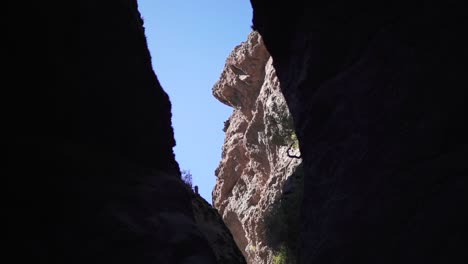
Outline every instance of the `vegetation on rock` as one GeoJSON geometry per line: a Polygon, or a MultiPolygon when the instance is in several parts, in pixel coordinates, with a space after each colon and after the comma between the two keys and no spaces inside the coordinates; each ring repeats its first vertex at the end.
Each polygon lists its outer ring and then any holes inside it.
{"type": "Polygon", "coordinates": [[[226,132],[230,125],[230,118],[228,118],[225,122],[224,120],[223,132],[226,132]]]}
{"type": "Polygon", "coordinates": [[[265,217],[265,235],[268,246],[272,248],[274,252],[273,263],[275,264],[296,263],[296,259],[298,243],[300,220],[300,210],[303,197],[303,181],[304,175],[302,165],[299,165],[288,180],[292,182],[292,190],[287,190],[287,192],[283,192],[282,197],[275,202],[271,207],[268,213],[265,217]]]}
{"type": "Polygon", "coordinates": [[[181,174],[182,179],[186,185],[192,189],[193,185],[193,181],[191,172],[189,171],[191,170],[183,170],[182,169],[181,174]]]}
{"type": "Polygon", "coordinates": [[[275,115],[267,115],[265,121],[268,128],[269,126],[270,132],[271,142],[276,145],[281,146],[285,146],[290,144],[294,142],[294,139],[298,140],[295,136],[293,119],[287,108],[286,104],[280,108],[277,104],[272,104],[272,112],[275,115]]]}

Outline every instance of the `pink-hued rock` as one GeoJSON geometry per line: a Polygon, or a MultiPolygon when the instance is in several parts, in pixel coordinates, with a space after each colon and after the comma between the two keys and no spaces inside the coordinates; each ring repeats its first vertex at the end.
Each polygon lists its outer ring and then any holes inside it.
{"type": "Polygon", "coordinates": [[[292,137],[293,133],[292,119],[284,98],[280,90],[279,82],[272,64],[272,60],[264,45],[260,35],[256,32],[251,32],[246,41],[236,47],[227,59],[225,67],[218,82],[213,86],[213,94],[220,101],[234,108],[232,115],[225,123],[226,135],[222,153],[222,159],[216,171],[217,181],[213,193],[213,204],[218,210],[226,224],[231,231],[236,242],[246,258],[248,263],[272,263],[272,250],[267,246],[264,236],[265,232],[262,222],[270,206],[279,198],[284,183],[301,161],[287,156],[287,151],[289,146],[293,141],[292,137]]]}

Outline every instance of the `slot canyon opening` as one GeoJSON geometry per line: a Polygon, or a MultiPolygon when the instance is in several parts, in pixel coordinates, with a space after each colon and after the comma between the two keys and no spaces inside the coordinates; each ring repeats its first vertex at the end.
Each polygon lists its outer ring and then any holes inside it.
{"type": "Polygon", "coordinates": [[[213,204],[232,233],[237,244],[249,264],[295,262],[299,221],[299,208],[302,197],[302,180],[303,174],[299,173],[300,157],[298,140],[294,130],[293,120],[281,91],[271,58],[260,35],[251,29],[252,10],[249,1],[224,2],[204,1],[190,3],[138,0],[154,69],[162,86],[169,96],[172,104],[172,121],[176,141],[175,156],[182,170],[182,176],[206,200],[213,204]]]}
{"type": "Polygon", "coordinates": [[[214,171],[218,164],[221,156],[221,147],[224,140],[223,123],[231,113],[232,109],[218,102],[212,95],[211,88],[219,78],[224,66],[225,60],[234,47],[245,40],[251,29],[252,9],[249,1],[215,1],[211,0],[193,1],[178,0],[174,1],[138,0],[138,8],[144,22],[145,33],[152,59],[153,68],[163,88],[169,96],[172,106],[172,122],[176,144],[174,150],[177,161],[182,170],[190,171],[194,187],[196,185],[201,196],[211,203],[212,199],[212,190],[216,180],[214,171]]]}
{"type": "MultiPolygon", "coordinates": [[[[137,0],[82,0],[76,1],[8,2],[5,44],[9,44],[2,106],[3,148],[8,156],[1,172],[6,180],[5,215],[7,219],[6,258],[21,263],[87,263],[236,264],[268,259],[275,264],[284,263],[289,253],[279,241],[300,231],[299,263],[467,263],[466,239],[468,174],[467,77],[468,46],[466,14],[463,1],[430,2],[426,1],[283,1],[251,0],[254,12],[253,26],[261,33],[270,54],[294,120],[301,153],[292,152],[303,159],[293,172],[300,185],[302,169],[304,176],[300,224],[286,224],[282,217],[294,216],[286,210],[294,206],[295,183],[282,180],[299,160],[288,156],[287,152],[295,136],[277,125],[289,123],[273,85],[268,90],[263,84],[276,82],[267,56],[255,61],[241,54],[263,54],[259,37],[249,33],[249,11],[245,33],[226,48],[210,81],[199,90],[194,88],[196,77],[187,78],[188,73],[206,70],[202,60],[189,59],[153,70],[137,0]],[[162,76],[167,68],[177,69],[177,81],[190,80],[180,91],[206,91],[205,96],[212,98],[210,88],[215,85],[216,104],[227,112],[215,129],[219,134],[216,159],[206,176],[180,161],[183,169],[192,171],[195,183],[202,178],[209,179],[217,165],[213,208],[193,193],[181,179],[180,170],[173,153],[174,141],[169,98],[156,78],[159,74],[166,90],[174,87],[162,76]],[[263,241],[262,219],[278,234],[263,241]],[[232,231],[246,234],[236,243],[224,223],[229,224],[232,231]],[[255,87],[255,96],[243,93],[239,87],[255,87]],[[253,79],[248,64],[263,73],[253,79]],[[228,139],[221,150],[223,128],[228,139]],[[283,230],[282,226],[294,226],[299,230],[283,230]],[[269,242],[274,254],[264,249],[269,242]],[[279,175],[275,180],[264,175],[279,175]]],[[[185,21],[172,15],[195,4],[177,1],[178,6],[160,23],[169,35],[183,36],[193,32],[189,26],[173,32],[174,27],[182,25],[199,26],[196,20],[185,21]]],[[[172,47],[184,55],[177,45],[189,46],[193,44],[185,40],[169,41],[167,49],[156,49],[153,55],[156,63],[172,47]]],[[[190,157],[202,159],[206,140],[190,137],[202,146],[190,157]]],[[[193,92],[188,100],[180,102],[197,114],[193,92]]],[[[185,130],[197,130],[205,120],[196,118],[185,130]]],[[[153,28],[151,18],[143,12],[147,33],[153,28]]],[[[216,37],[225,38],[226,24],[212,23],[213,27],[224,27],[216,37]]],[[[199,187],[202,194],[211,190],[199,187]]],[[[205,58],[208,52],[197,52],[205,58]]],[[[178,138],[179,147],[185,144],[178,138]]]]}

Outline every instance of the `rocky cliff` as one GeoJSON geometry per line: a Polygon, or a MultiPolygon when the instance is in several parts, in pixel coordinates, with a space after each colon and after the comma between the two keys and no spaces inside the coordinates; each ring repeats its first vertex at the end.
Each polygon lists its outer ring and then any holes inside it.
{"type": "Polygon", "coordinates": [[[468,198],[468,140],[467,81],[468,41],[465,37],[468,23],[461,1],[344,1],[306,1],[302,0],[280,1],[251,0],[254,10],[253,27],[260,32],[272,57],[280,84],[291,111],[299,140],[305,174],[301,232],[300,263],[332,264],[345,263],[459,263],[468,261],[465,247],[467,215],[465,211],[468,198]]]}
{"type": "MultiPolygon", "coordinates": [[[[293,172],[300,162],[300,159],[288,157],[287,150],[295,140],[292,120],[285,100],[280,90],[279,83],[272,64],[272,60],[264,45],[260,35],[256,32],[252,32],[246,41],[235,48],[227,59],[225,67],[218,82],[213,86],[213,94],[221,102],[234,108],[233,113],[225,123],[226,138],[223,146],[222,159],[216,171],[217,180],[213,193],[213,204],[218,210],[232,233],[238,245],[249,263],[272,263],[272,251],[265,238],[265,227],[263,222],[273,203],[280,198],[285,181],[293,172]]],[[[290,149],[291,154],[298,150],[290,149]]]]}
{"type": "MultiPolygon", "coordinates": [[[[163,264],[192,263],[217,263],[214,251],[194,216],[191,195],[180,178],[180,174],[172,149],[175,144],[171,123],[171,107],[168,97],[161,87],[152,69],[141,18],[135,0],[84,0],[80,1],[51,1],[18,7],[25,17],[10,19],[9,29],[17,34],[6,42],[13,42],[17,49],[9,49],[16,60],[9,65],[17,75],[5,95],[9,102],[1,106],[11,110],[1,112],[6,134],[1,146],[8,154],[8,161],[2,173],[7,179],[6,188],[9,192],[8,208],[5,212],[9,225],[8,244],[13,250],[5,250],[14,262],[75,263],[159,263],[163,264]],[[27,21],[27,26],[20,24],[27,21]]],[[[242,256],[238,255],[237,263],[242,263],[242,256]]]]}
{"type": "Polygon", "coordinates": [[[232,235],[216,209],[215,209],[198,194],[192,192],[192,206],[196,224],[208,241],[214,252],[216,257],[217,263],[222,264],[244,264],[246,262],[241,252],[235,243],[232,235]]]}

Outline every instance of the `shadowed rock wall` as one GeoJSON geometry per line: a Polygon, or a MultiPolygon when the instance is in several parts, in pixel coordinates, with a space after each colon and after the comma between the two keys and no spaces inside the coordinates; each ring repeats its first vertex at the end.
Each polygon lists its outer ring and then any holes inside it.
{"type": "Polygon", "coordinates": [[[468,43],[465,37],[468,24],[460,1],[298,1],[275,1],[251,0],[254,10],[253,28],[261,34],[270,53],[283,91],[294,119],[302,153],[305,178],[300,263],[455,263],[459,260],[468,260],[464,246],[467,235],[466,229],[467,179],[467,79],[468,43]]]}
{"type": "Polygon", "coordinates": [[[9,9],[9,14],[16,15],[22,10],[23,17],[9,20],[8,28],[15,34],[7,41],[17,45],[16,49],[9,49],[16,60],[9,65],[18,74],[5,97],[12,106],[2,113],[7,135],[4,139],[8,156],[6,172],[10,206],[6,214],[12,234],[8,236],[10,246],[19,252],[11,251],[14,261],[22,263],[31,258],[36,262],[59,263],[218,263],[207,239],[195,223],[190,192],[184,187],[172,149],[175,144],[171,123],[170,102],[153,72],[140,15],[135,0],[86,0],[82,1],[53,1],[9,9]]]}
{"type": "Polygon", "coordinates": [[[199,228],[207,239],[213,249],[217,259],[217,263],[221,264],[240,264],[247,263],[235,242],[233,236],[216,209],[215,209],[198,194],[193,193],[192,198],[192,206],[196,222],[199,228]]]}

